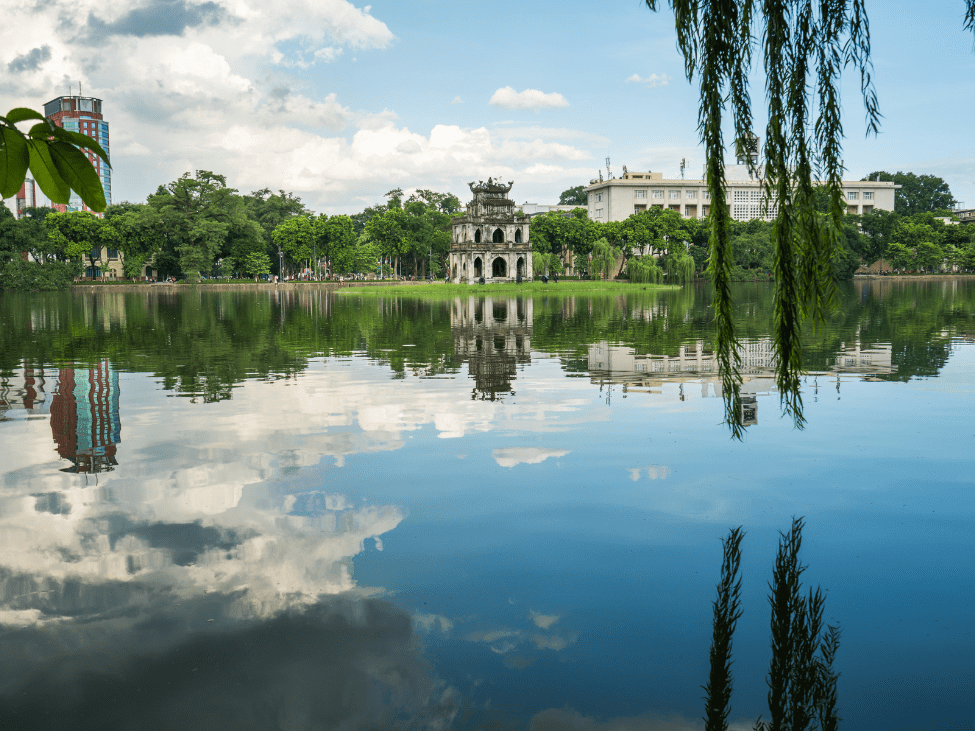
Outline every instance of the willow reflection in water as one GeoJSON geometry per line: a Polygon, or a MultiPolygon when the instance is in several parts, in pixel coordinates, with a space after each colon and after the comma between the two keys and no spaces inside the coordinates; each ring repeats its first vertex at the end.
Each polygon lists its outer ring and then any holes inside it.
{"type": "MultiPolygon", "coordinates": [[[[968,626],[962,568],[971,557],[967,467],[963,429],[927,441],[922,430],[936,414],[951,423],[970,418],[971,385],[957,374],[973,328],[973,292],[920,286],[897,291],[886,283],[869,291],[852,287],[831,328],[807,343],[807,362],[823,386],[841,382],[846,400],[817,403],[810,375],[810,430],[799,435],[781,420],[764,419],[745,444],[728,444],[709,370],[707,301],[692,291],[617,297],[464,298],[425,302],[400,298],[336,299],[320,294],[0,298],[0,386],[4,399],[0,505],[1,727],[76,728],[423,728],[661,728],[648,712],[679,715],[678,727],[695,728],[707,651],[710,601],[717,569],[716,543],[729,525],[746,524],[746,616],[736,642],[741,720],[762,711],[768,632],[760,554],[794,513],[808,515],[812,581],[831,588],[829,608],[845,625],[840,692],[852,727],[878,729],[922,715],[961,719],[962,673],[971,638],[937,634],[938,625],[968,626]],[[900,655],[873,627],[906,620],[934,639],[902,637],[900,655]],[[900,708],[877,689],[920,674],[932,682],[899,691],[900,708]],[[941,606],[934,619],[910,608],[919,594],[941,606]],[[86,473],[98,449],[115,461],[86,473]],[[607,405],[598,386],[627,392],[607,405]],[[933,506],[955,521],[929,523],[933,506]]],[[[755,358],[749,382],[774,414],[776,395],[762,396],[767,288],[742,287],[743,315],[755,358]]]]}

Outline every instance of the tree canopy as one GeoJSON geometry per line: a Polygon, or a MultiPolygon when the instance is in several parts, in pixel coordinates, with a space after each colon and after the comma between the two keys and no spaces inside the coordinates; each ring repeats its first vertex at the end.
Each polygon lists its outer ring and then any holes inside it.
{"type": "Polygon", "coordinates": [[[895,212],[908,217],[921,212],[950,210],[956,203],[947,183],[941,178],[933,175],[919,175],[909,172],[897,172],[892,174],[885,171],[874,171],[861,180],[891,181],[900,186],[895,192],[895,212]]]}
{"type": "Polygon", "coordinates": [[[580,185],[567,189],[560,194],[559,205],[569,205],[586,206],[588,202],[587,195],[585,191],[586,186],[580,185]]]}

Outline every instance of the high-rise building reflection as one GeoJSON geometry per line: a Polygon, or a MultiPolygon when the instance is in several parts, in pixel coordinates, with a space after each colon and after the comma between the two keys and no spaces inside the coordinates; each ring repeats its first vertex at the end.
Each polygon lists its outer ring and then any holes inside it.
{"type": "Polygon", "coordinates": [[[497,400],[514,393],[512,386],[518,364],[530,363],[530,344],[532,332],[533,310],[531,298],[516,298],[469,297],[455,299],[451,306],[451,329],[457,358],[468,363],[469,373],[475,382],[471,399],[497,400]]]}
{"type": "Polygon", "coordinates": [[[49,389],[52,373],[50,369],[46,372],[43,366],[36,367],[28,363],[21,368],[14,369],[11,375],[0,379],[0,421],[5,420],[7,412],[13,410],[23,410],[28,418],[42,418],[50,410],[51,404],[49,389]]]}
{"type": "Polygon", "coordinates": [[[61,471],[77,473],[94,473],[112,471],[118,464],[116,457],[116,446],[120,441],[119,392],[118,374],[105,359],[92,368],[61,368],[51,407],[51,426],[58,454],[73,463],[61,471]]]}

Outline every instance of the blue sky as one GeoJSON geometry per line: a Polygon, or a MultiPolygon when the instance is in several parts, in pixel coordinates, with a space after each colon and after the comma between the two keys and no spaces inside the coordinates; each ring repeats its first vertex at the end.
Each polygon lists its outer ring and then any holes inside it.
{"type": "MultiPolygon", "coordinates": [[[[515,200],[552,204],[567,187],[588,182],[610,156],[614,172],[649,169],[678,177],[681,158],[687,160],[688,175],[699,175],[703,159],[696,132],[698,94],[685,79],[669,11],[650,13],[642,2],[559,3],[551,2],[442,3],[429,0],[382,0],[366,7],[346,0],[300,0],[277,6],[255,0],[80,0],[12,8],[0,33],[0,106],[39,106],[81,82],[83,93],[102,97],[112,129],[115,200],[141,201],[157,187],[192,169],[207,169],[226,174],[231,185],[245,192],[265,187],[295,191],[314,211],[349,214],[376,203],[393,187],[448,190],[467,200],[467,182],[493,176],[515,181],[515,200]]],[[[944,176],[956,198],[975,206],[975,147],[971,127],[975,58],[972,35],[962,31],[963,0],[935,5],[869,1],[876,85],[884,118],[880,137],[866,139],[858,82],[852,75],[844,87],[847,177],[857,179],[874,170],[903,170],[944,176]]],[[[757,74],[752,99],[763,99],[761,77],[757,74]]],[[[757,127],[764,125],[759,102],[755,104],[757,127]]]]}

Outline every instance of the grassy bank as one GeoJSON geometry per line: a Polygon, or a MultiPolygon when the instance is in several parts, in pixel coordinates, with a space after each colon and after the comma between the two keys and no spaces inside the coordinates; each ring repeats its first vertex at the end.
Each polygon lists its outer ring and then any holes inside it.
{"type": "Polygon", "coordinates": [[[600,293],[623,293],[632,291],[655,290],[666,291],[680,288],[672,285],[636,284],[625,282],[581,280],[562,281],[558,283],[545,283],[534,281],[520,284],[512,283],[500,283],[480,285],[432,283],[425,284],[396,285],[379,288],[360,288],[353,285],[338,291],[343,295],[386,296],[391,294],[432,297],[454,297],[464,295],[502,294],[513,295],[600,293]]]}

